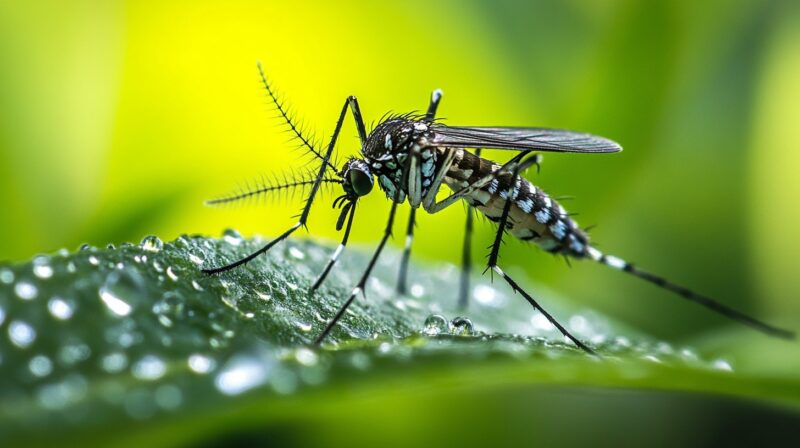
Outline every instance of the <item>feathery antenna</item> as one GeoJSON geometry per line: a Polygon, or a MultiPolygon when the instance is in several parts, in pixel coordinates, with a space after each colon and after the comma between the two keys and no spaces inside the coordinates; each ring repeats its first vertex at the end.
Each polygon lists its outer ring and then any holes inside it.
{"type": "MultiPolygon", "coordinates": [[[[285,172],[278,176],[273,176],[269,180],[262,177],[255,181],[255,185],[246,182],[244,187],[234,193],[210,200],[204,203],[209,206],[214,206],[227,205],[238,202],[245,201],[265,196],[271,193],[281,193],[294,194],[298,188],[302,190],[313,185],[315,181],[316,173],[309,171],[299,173],[291,172],[287,174],[285,172]]],[[[322,184],[341,184],[341,179],[335,178],[321,178],[322,184]]]]}
{"type": "Polygon", "coordinates": [[[260,61],[257,64],[261,82],[267,93],[289,129],[301,143],[301,147],[305,147],[307,151],[318,159],[323,161],[327,166],[335,172],[337,172],[336,167],[321,154],[315,147],[311,140],[304,134],[302,129],[295,124],[290,114],[278,98],[268,81],[260,61]]]}

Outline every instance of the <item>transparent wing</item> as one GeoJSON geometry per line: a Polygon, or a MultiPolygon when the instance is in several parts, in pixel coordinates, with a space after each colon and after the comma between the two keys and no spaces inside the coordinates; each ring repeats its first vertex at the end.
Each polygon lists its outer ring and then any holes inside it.
{"type": "Polygon", "coordinates": [[[541,128],[491,127],[466,127],[448,126],[441,124],[433,124],[430,129],[434,132],[433,143],[440,146],[471,148],[504,149],[513,150],[532,150],[558,152],[593,153],[610,153],[622,151],[622,147],[617,143],[605,138],[589,134],[564,130],[541,128]]]}

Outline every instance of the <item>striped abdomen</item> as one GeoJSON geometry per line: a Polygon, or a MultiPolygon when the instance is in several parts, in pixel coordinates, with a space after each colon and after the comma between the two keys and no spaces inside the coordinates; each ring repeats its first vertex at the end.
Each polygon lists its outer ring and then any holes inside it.
{"type": "MultiPolygon", "coordinates": [[[[507,227],[509,233],[521,240],[534,242],[545,250],[555,253],[561,253],[580,258],[587,256],[590,250],[587,235],[567,214],[563,207],[545,193],[523,177],[518,176],[515,185],[511,189],[512,173],[499,174],[491,183],[467,196],[465,200],[492,221],[496,222],[500,220],[507,200],[512,200],[507,227]]],[[[457,148],[455,158],[446,175],[444,181],[452,191],[456,191],[499,169],[499,165],[463,150],[457,148]]]]}

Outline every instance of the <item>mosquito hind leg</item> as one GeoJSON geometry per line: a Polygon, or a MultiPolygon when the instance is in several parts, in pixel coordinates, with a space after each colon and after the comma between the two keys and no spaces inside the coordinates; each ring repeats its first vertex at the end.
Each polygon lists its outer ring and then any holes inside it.
{"type": "Polygon", "coordinates": [[[407,276],[414,231],[415,223],[415,215],[416,209],[411,207],[407,226],[405,243],[400,264],[400,268],[398,277],[398,281],[396,289],[397,293],[401,295],[406,294],[407,290],[407,276]]]}
{"type": "MultiPolygon", "coordinates": [[[[513,169],[511,182],[509,186],[507,199],[505,203],[501,217],[498,223],[498,228],[494,242],[491,248],[487,269],[491,269],[495,273],[501,276],[511,287],[514,292],[519,292],[530,304],[534,309],[538,311],[566,337],[578,347],[588,353],[596,356],[600,356],[567,330],[528,293],[519,286],[514,279],[504,272],[498,264],[499,250],[502,242],[502,238],[507,226],[511,204],[515,200],[514,189],[519,174],[520,168],[525,163],[522,163],[513,169]]],[[[528,159],[529,160],[535,158],[535,155],[528,159]]]]}

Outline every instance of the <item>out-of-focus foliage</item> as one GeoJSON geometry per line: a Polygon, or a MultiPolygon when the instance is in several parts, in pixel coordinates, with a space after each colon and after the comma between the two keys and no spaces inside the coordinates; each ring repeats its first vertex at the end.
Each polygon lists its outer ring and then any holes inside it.
{"type": "MultiPolygon", "coordinates": [[[[385,254],[366,290],[319,349],[308,345],[335,313],[370,256],[357,249],[316,294],[307,291],[332,249],[291,240],[248,266],[221,276],[202,275],[200,268],[239,258],[263,244],[263,240],[245,240],[230,230],[220,240],[182,236],[169,244],[150,236],[137,245],[43,256],[16,266],[0,265],[0,322],[5,322],[0,369],[0,439],[6,445],[177,446],[189,443],[230,445],[250,438],[270,440],[280,436],[309,446],[373,446],[385,433],[363,429],[357,441],[350,440],[346,422],[328,425],[324,432],[296,430],[295,425],[318,425],[332,409],[351,423],[370,429],[388,416],[378,409],[404,407],[424,393],[442,400],[473,400],[469,417],[437,412],[435,404],[403,415],[440,431],[415,430],[411,439],[440,437],[441,429],[458,425],[460,420],[488,416],[478,425],[485,435],[506,428],[493,442],[512,443],[511,431],[544,442],[553,439],[572,444],[587,440],[587,435],[560,436],[546,428],[569,409],[599,406],[590,396],[604,391],[606,402],[629,403],[661,410],[662,416],[600,418],[596,410],[563,419],[593,431],[603,427],[648,425],[647,436],[623,427],[614,431],[621,444],[679,441],[685,433],[658,425],[658,420],[681,421],[688,412],[709,438],[726,437],[726,430],[714,430],[717,420],[756,419],[760,433],[793,438],[784,425],[800,402],[797,376],[754,373],[751,365],[709,356],[715,350],[699,346],[677,346],[638,334],[584,308],[564,307],[553,293],[540,292],[540,299],[580,338],[596,348],[602,360],[565,343],[556,329],[518,297],[477,279],[470,309],[476,322],[459,318],[449,280],[453,266],[417,266],[412,272],[428,274],[405,296],[397,296],[392,288],[399,253],[385,254]],[[519,423],[505,422],[514,406],[529,412],[532,405],[544,414],[533,427],[521,416],[519,423]],[[491,403],[505,403],[502,420],[491,416],[491,403]],[[535,400],[527,405],[512,397],[517,388],[535,400]],[[359,395],[368,395],[374,404],[367,413],[359,395]],[[739,400],[757,398],[765,404],[745,404],[739,400]],[[504,398],[487,401],[487,392],[504,398]],[[541,400],[549,394],[560,396],[555,400],[541,400]],[[680,406],[669,411],[669,401],[680,406]]],[[[447,439],[469,444],[477,435],[465,427],[447,439]]],[[[402,434],[394,443],[410,439],[402,434]]]]}

